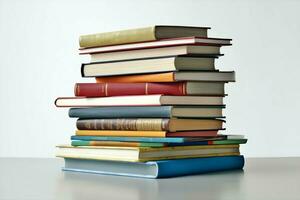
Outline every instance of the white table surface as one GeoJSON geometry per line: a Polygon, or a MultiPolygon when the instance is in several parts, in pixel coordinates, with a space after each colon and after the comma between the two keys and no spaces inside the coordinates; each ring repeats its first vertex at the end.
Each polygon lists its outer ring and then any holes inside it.
{"type": "Polygon", "coordinates": [[[147,179],[123,177],[62,172],[61,168],[64,164],[62,159],[13,158],[0,158],[0,199],[10,200],[35,199],[45,200],[52,199],[62,199],[66,200],[73,199],[77,200],[84,199],[116,199],[127,200],[167,199],[171,200],[178,199],[202,199],[206,200],[211,199],[236,199],[240,200],[247,199],[251,200],[264,199],[264,200],[271,199],[285,200],[290,199],[300,199],[300,158],[250,158],[246,160],[246,164],[244,170],[196,175],[183,177],[164,179],[147,179]]]}

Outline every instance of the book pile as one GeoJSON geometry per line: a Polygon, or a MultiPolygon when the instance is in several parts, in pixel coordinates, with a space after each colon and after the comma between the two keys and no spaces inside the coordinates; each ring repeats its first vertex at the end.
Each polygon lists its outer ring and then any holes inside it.
{"type": "Polygon", "coordinates": [[[75,83],[75,97],[62,97],[55,100],[56,107],[71,107],[68,114],[72,118],[78,118],[76,124],[78,129],[71,138],[71,145],[60,145],[57,149],[57,156],[65,158],[65,165],[64,170],[71,171],[153,178],[167,177],[243,168],[244,159],[239,150],[239,145],[247,142],[243,135],[225,135],[220,133],[224,128],[225,117],[222,113],[224,108],[223,99],[225,95],[224,87],[225,83],[236,81],[234,71],[220,71],[215,68],[215,60],[221,56],[220,47],[231,45],[231,39],[210,38],[206,36],[209,28],[201,27],[171,26],[154,26],[152,27],[86,35],[80,36],[80,54],[89,54],[92,62],[82,64],[81,71],[83,77],[95,77],[95,83],[75,83]]]}

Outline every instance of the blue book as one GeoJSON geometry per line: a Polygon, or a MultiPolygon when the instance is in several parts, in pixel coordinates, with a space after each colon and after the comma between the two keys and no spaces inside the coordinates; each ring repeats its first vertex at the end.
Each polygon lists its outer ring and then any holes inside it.
{"type": "Polygon", "coordinates": [[[223,157],[215,157],[199,158],[185,159],[167,160],[143,162],[125,162],[119,161],[97,160],[76,159],[70,158],[65,158],[65,166],[62,170],[66,171],[79,172],[110,175],[126,176],[148,178],[162,178],[173,177],[196,174],[201,174],[205,173],[229,170],[242,169],[244,165],[244,156],[225,156],[223,157]]]}
{"type": "MultiPolygon", "coordinates": [[[[124,137],[104,136],[78,136],[74,135],[76,136],[71,136],[71,140],[75,140],[94,141],[114,141],[133,142],[137,142],[156,143],[154,142],[163,143],[177,143],[196,142],[210,140],[211,140],[214,138],[209,138],[189,137],[124,137]]],[[[226,136],[215,137],[214,139],[222,139],[226,138],[226,136]]]]}
{"type": "Polygon", "coordinates": [[[170,118],[174,117],[185,118],[225,118],[222,115],[222,110],[225,106],[133,106],[119,106],[115,107],[104,107],[82,108],[71,108],[69,111],[69,117],[73,118],[88,119],[95,119],[116,118],[170,118]]]}

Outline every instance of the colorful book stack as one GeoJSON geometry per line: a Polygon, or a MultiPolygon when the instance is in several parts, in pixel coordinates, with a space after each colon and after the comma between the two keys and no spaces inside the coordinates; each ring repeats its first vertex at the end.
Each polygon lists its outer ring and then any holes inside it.
{"type": "Polygon", "coordinates": [[[153,178],[169,177],[236,169],[242,169],[244,165],[244,159],[239,150],[239,145],[247,142],[243,135],[225,135],[220,133],[224,128],[224,117],[222,112],[225,107],[223,103],[225,82],[235,82],[235,75],[233,71],[220,71],[215,68],[215,60],[221,56],[220,47],[231,45],[231,39],[210,38],[206,36],[209,28],[203,27],[173,26],[155,26],[151,27],[80,36],[80,54],[89,54],[92,62],[82,64],[81,71],[83,77],[93,77],[96,83],[75,83],[75,97],[62,97],[57,99],[55,103],[57,107],[71,107],[68,114],[72,118],[78,118],[76,134],[71,137],[71,145],[59,145],[57,149],[57,156],[65,158],[65,165],[64,170],[69,171],[119,175],[153,178]]]}

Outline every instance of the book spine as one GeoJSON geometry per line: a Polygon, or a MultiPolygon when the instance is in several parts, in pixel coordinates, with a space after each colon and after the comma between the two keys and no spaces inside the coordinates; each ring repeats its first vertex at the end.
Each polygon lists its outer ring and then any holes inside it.
{"type": "Polygon", "coordinates": [[[158,171],[157,177],[155,178],[162,178],[187,175],[195,174],[212,172],[223,171],[227,170],[242,169],[244,165],[244,157],[242,156],[224,156],[222,157],[215,157],[201,158],[187,159],[173,160],[169,162],[163,162],[157,161],[158,171]]]}
{"type": "Polygon", "coordinates": [[[172,72],[169,72],[165,73],[148,74],[132,75],[128,75],[114,76],[100,77],[96,77],[96,82],[99,83],[132,83],[151,82],[176,82],[176,80],[174,78],[174,73],[172,72]]]}
{"type": "Polygon", "coordinates": [[[81,130],[121,130],[142,131],[165,131],[169,130],[169,120],[167,119],[90,119],[82,120],[78,119],[76,124],[78,129],[81,130]]]}
{"type": "Polygon", "coordinates": [[[111,32],[93,34],[80,36],[79,40],[79,44],[81,48],[96,47],[97,47],[120,44],[139,42],[156,40],[155,33],[155,27],[153,26],[151,27],[150,27],[135,29],[126,30],[111,32]]]}
{"type": "Polygon", "coordinates": [[[113,118],[170,118],[171,116],[171,111],[172,107],[170,106],[151,106],[147,107],[143,106],[129,107],[124,107],[120,106],[122,107],[106,107],[84,108],[71,108],[69,111],[69,117],[73,118],[88,119],[92,119],[113,118]]]}
{"type": "Polygon", "coordinates": [[[179,82],[177,83],[79,83],[75,84],[74,90],[75,96],[98,97],[118,96],[135,95],[148,95],[152,94],[175,95],[179,96],[186,95],[186,82],[179,82]]]}

